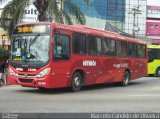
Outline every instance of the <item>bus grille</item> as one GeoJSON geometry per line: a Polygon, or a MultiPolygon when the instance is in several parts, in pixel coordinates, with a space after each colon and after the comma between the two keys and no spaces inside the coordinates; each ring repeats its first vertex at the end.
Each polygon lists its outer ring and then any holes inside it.
{"type": "Polygon", "coordinates": [[[33,79],[23,79],[19,78],[19,81],[22,83],[32,83],[33,79]]]}
{"type": "Polygon", "coordinates": [[[25,77],[34,78],[36,76],[33,74],[27,74],[27,76],[23,74],[18,74],[19,77],[25,77]]]}

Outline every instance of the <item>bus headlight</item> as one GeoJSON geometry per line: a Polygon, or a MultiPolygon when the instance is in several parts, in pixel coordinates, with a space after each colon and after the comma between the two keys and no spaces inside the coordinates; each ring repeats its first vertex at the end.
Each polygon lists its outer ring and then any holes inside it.
{"type": "Polygon", "coordinates": [[[41,78],[42,78],[49,74],[50,70],[50,68],[47,68],[43,70],[37,75],[36,76],[36,77],[41,78]]]}
{"type": "Polygon", "coordinates": [[[13,76],[16,76],[16,74],[10,67],[9,69],[9,74],[13,76]]]}

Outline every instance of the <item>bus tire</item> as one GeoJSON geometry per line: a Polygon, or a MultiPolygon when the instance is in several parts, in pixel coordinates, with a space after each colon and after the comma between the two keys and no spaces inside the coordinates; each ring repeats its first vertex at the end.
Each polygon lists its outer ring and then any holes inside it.
{"type": "Polygon", "coordinates": [[[82,83],[83,77],[81,73],[79,72],[75,72],[72,77],[71,88],[73,92],[77,92],[80,91],[81,87],[82,87],[82,83]]]}
{"type": "Polygon", "coordinates": [[[122,82],[121,81],[122,86],[128,86],[130,81],[130,73],[127,71],[125,71],[123,75],[122,82]]]}
{"type": "Polygon", "coordinates": [[[154,74],[148,74],[148,77],[154,77],[154,74]]]}
{"type": "Polygon", "coordinates": [[[46,91],[47,89],[43,87],[38,87],[39,91],[46,91]]]}
{"type": "Polygon", "coordinates": [[[156,72],[156,76],[159,77],[160,77],[160,68],[157,68],[156,72]]]}

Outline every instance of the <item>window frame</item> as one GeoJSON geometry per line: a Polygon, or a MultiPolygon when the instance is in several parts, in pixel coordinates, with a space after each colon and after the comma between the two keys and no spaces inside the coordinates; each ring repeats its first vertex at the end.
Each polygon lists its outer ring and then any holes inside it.
{"type": "MultiPolygon", "coordinates": [[[[104,37],[102,41],[102,49],[103,47],[102,52],[103,56],[111,56],[111,57],[116,56],[116,40],[112,38],[104,37]],[[107,55],[105,49],[106,51],[104,44],[106,44],[106,41],[109,42],[107,41],[114,42],[114,51],[112,55],[110,55],[111,53],[111,51],[109,50],[109,53],[108,55],[107,55]]],[[[111,48],[111,46],[110,44],[110,48],[107,49],[109,49],[111,48]]]]}
{"type": "Polygon", "coordinates": [[[61,60],[59,61],[64,60],[69,60],[71,57],[71,46],[70,42],[71,44],[71,39],[69,35],[65,34],[58,33],[54,33],[52,37],[53,38],[53,42],[52,45],[53,43],[52,47],[52,51],[53,57],[52,56],[53,61],[56,61],[61,60]],[[65,57],[67,58],[63,57],[55,57],[54,50],[55,50],[54,45],[55,47],[55,38],[54,40],[55,36],[56,35],[60,36],[64,36],[68,37],[68,40],[69,44],[68,42],[69,46],[68,48],[69,52],[68,56],[65,57]]]}
{"type": "Polygon", "coordinates": [[[128,51],[127,46],[127,41],[117,40],[116,42],[116,56],[122,58],[127,58],[128,57],[127,54],[127,49],[128,51]],[[122,55],[124,55],[122,43],[125,43],[126,45],[126,47],[125,56],[122,55]],[[118,44],[119,45],[121,49],[117,49],[118,48],[118,44]],[[120,42],[120,46],[119,44],[120,42]],[[119,53],[119,51],[120,51],[120,52],[119,53]]]}
{"type": "Polygon", "coordinates": [[[129,42],[127,43],[127,56],[128,58],[137,58],[137,43],[134,43],[134,42],[129,42]],[[134,47],[135,48],[135,51],[133,49],[130,51],[133,53],[132,51],[134,51],[135,52],[135,55],[134,56],[131,56],[131,57],[129,56],[130,53],[129,53],[129,51],[130,50],[129,47],[130,45],[132,45],[132,48],[134,47]],[[135,45],[133,46],[133,45],[135,45]]]}
{"type": "Polygon", "coordinates": [[[147,46],[144,44],[137,44],[137,58],[142,58],[142,59],[147,57],[146,52],[147,46]],[[142,52],[141,49],[142,51],[142,46],[145,46],[144,56],[143,56],[139,53],[142,52]],[[139,46],[141,47],[138,47],[139,46]],[[140,48],[140,49],[139,50],[139,48],[140,48]],[[139,51],[140,51],[141,52],[139,52],[139,51]]]}
{"type": "MultiPolygon", "coordinates": [[[[92,56],[101,56],[102,54],[102,39],[103,41],[102,37],[93,35],[87,35],[87,41],[86,39],[87,43],[87,55],[92,56]],[[91,37],[94,39],[91,41],[95,40],[93,41],[97,43],[95,44],[91,44],[96,46],[96,49],[97,50],[93,50],[91,51],[90,47],[91,48],[91,46],[88,45],[90,45],[90,40],[92,40],[88,38],[91,37]],[[99,46],[101,46],[101,50],[99,54],[98,51],[98,42],[96,41],[100,41],[96,38],[99,38],[100,40],[101,45],[99,46]],[[91,53],[92,51],[95,53],[91,53]]],[[[95,47],[92,46],[93,49],[94,47],[95,49],[95,47]]]]}
{"type": "Polygon", "coordinates": [[[81,33],[77,32],[73,32],[72,35],[72,53],[78,55],[86,55],[87,53],[87,41],[86,34],[81,33]],[[81,54],[82,53],[76,53],[74,50],[74,37],[75,33],[77,35],[78,34],[79,35],[83,35],[84,37],[85,42],[84,40],[85,44],[83,45],[85,45],[83,50],[85,50],[85,52],[81,54]]]}

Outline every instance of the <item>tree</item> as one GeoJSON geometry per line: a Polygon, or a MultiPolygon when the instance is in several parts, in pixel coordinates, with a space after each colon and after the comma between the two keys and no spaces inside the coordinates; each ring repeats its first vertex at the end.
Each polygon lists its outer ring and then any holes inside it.
{"type": "MultiPolygon", "coordinates": [[[[39,14],[38,15],[38,20],[41,21],[46,21],[48,16],[52,17],[55,22],[65,23],[69,24],[73,24],[72,18],[71,15],[75,17],[76,22],[81,24],[85,24],[86,21],[84,16],[83,14],[77,6],[76,4],[72,3],[72,1],[70,0],[33,0],[33,5],[36,7],[39,14]],[[65,3],[65,8],[67,9],[67,13],[63,8],[65,3]]],[[[8,31],[8,35],[11,36],[12,31],[15,26],[18,22],[22,20],[25,8],[28,6],[31,1],[29,0],[11,0],[4,8],[1,17],[1,23],[3,28],[8,31]],[[8,19],[10,20],[5,20],[8,19]]],[[[89,0],[85,0],[83,1],[87,4],[89,4],[89,0]]]]}
{"type": "Polygon", "coordinates": [[[0,61],[4,60],[4,61],[8,59],[9,57],[9,53],[10,55],[9,51],[3,48],[0,48],[0,61]]]}
{"type": "Polygon", "coordinates": [[[20,19],[21,20],[23,17],[24,11],[27,5],[28,7],[29,3],[29,0],[13,0],[9,2],[4,8],[1,15],[1,22],[2,28],[8,32],[9,37],[11,36],[12,32],[13,29],[20,19]]]}

